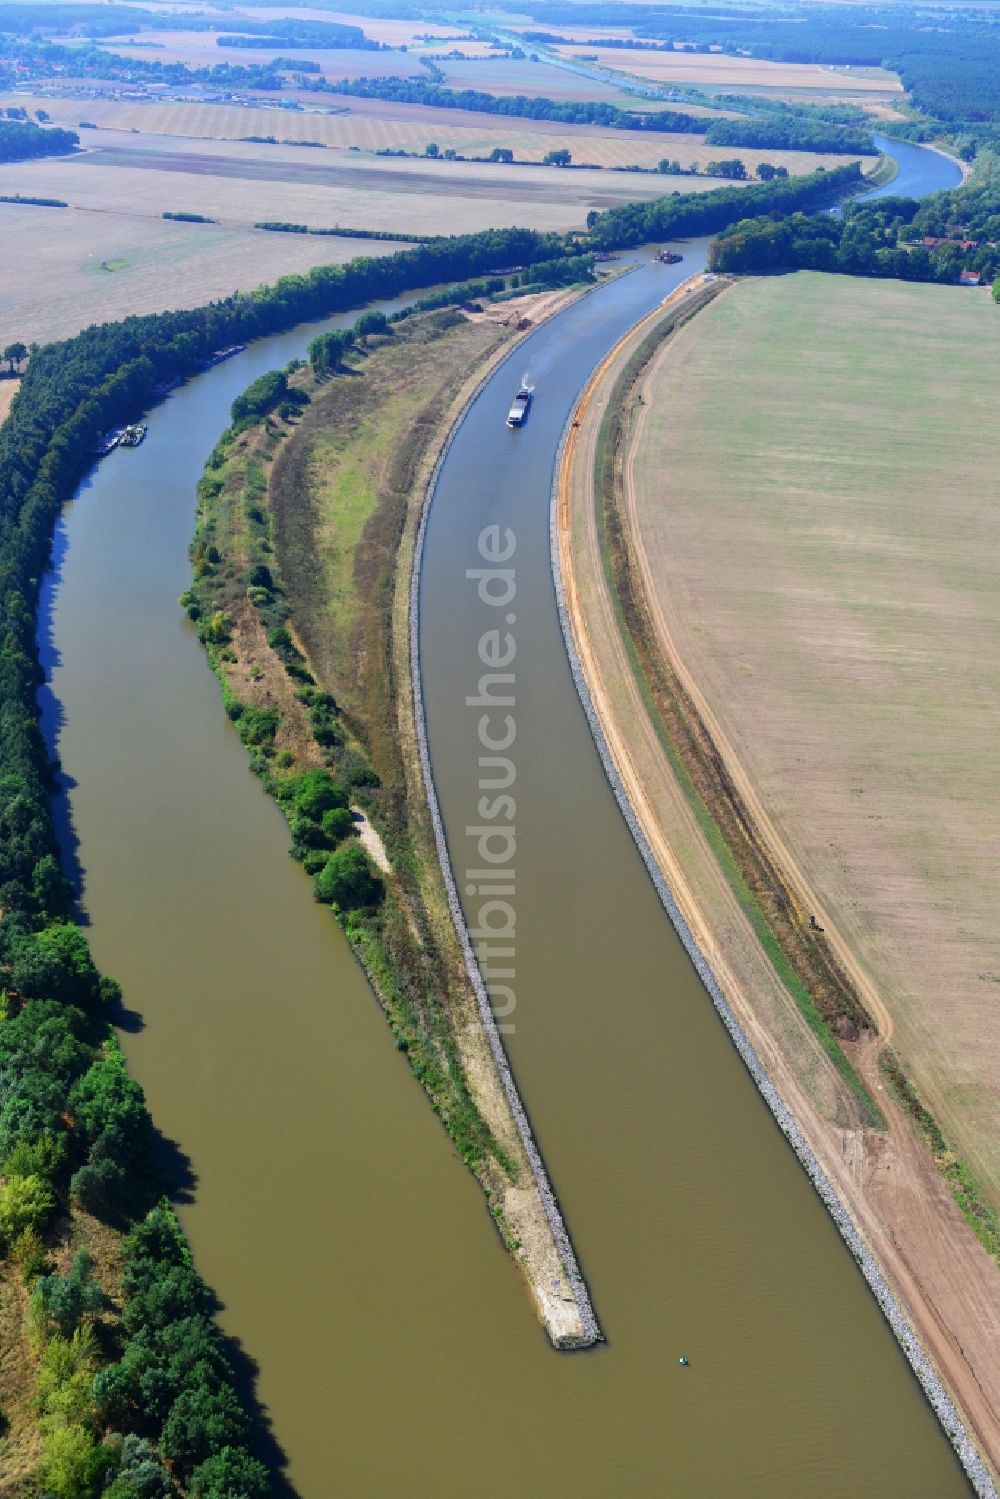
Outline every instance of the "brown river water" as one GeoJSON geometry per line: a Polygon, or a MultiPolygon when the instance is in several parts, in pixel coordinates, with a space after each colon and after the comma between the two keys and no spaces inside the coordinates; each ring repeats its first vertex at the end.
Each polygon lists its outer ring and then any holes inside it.
{"type": "MultiPolygon", "coordinates": [[[[422,649],[432,756],[458,871],[475,855],[463,831],[476,817],[476,643],[495,616],[466,577],[482,527],[500,519],[516,531],[516,965],[511,1058],[609,1341],[593,1353],[558,1355],[550,1349],[480,1198],[403,1061],[341,933],[290,858],[285,824],[252,776],[194,633],[175,602],[187,583],[195,482],[234,397],[256,374],[300,353],[315,327],[267,341],[178,390],[152,415],[145,445],[106,458],[64,512],[44,599],[45,719],[64,765],[63,840],[77,862],[95,955],[141,1017],[123,1038],[159,1128],[190,1156],[196,1184],[181,1213],[201,1270],[223,1300],[222,1323],[259,1365],[259,1391],[297,1496],[413,1496],[417,1498],[655,1495],[942,1499],[969,1493],[961,1471],[851,1259],[753,1087],[661,909],[605,782],[566,668],[548,571],[547,490],[557,432],[596,358],[671,285],[674,272],[644,267],[540,329],[475,404],[442,473],[428,534],[422,613],[422,649]],[[502,420],[524,366],[539,383],[529,425],[512,435],[502,420]]],[[[695,245],[675,279],[697,264],[695,245]]]]}

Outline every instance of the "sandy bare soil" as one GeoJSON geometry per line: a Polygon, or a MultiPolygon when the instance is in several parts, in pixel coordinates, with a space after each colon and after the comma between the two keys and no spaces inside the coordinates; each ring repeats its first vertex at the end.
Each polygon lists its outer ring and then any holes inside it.
{"type": "MultiPolygon", "coordinates": [[[[560,517],[560,547],[575,640],[612,754],[645,832],[684,915],[783,1098],[797,1116],[813,1148],[879,1260],[981,1448],[996,1468],[1000,1453],[1000,1272],[965,1224],[922,1139],[888,1095],[877,1068],[875,1038],[850,1048],[852,1060],[885,1113],[885,1132],[863,1129],[852,1097],[820,1049],[760,947],[672,769],[626,654],[603,566],[594,517],[593,476],[598,429],[618,371],[642,335],[626,341],[584,396],[563,474],[560,517]]],[[[629,451],[647,440],[646,424],[655,421],[655,391],[678,386],[671,373],[682,346],[698,337],[698,319],[658,355],[642,388],[629,451]]],[[[742,762],[722,738],[719,746],[750,807],[760,800],[742,762]]],[[[809,902],[811,872],[790,859],[786,874],[809,902]]],[[[686,664],[669,629],[673,615],[663,625],[661,643],[675,667],[686,664]]],[[[688,628],[679,638],[697,638],[704,618],[693,606],[685,615],[688,628]]],[[[726,292],[700,319],[717,315],[743,292],[726,292]]],[[[629,488],[633,525],[640,491],[638,477],[629,488]]],[[[823,923],[834,936],[831,912],[822,905],[823,923]]],[[[702,508],[701,534],[713,530],[702,508]]],[[[743,570],[751,579],[759,573],[759,563],[743,570]]],[[[633,555],[649,563],[640,544],[633,555]]]]}

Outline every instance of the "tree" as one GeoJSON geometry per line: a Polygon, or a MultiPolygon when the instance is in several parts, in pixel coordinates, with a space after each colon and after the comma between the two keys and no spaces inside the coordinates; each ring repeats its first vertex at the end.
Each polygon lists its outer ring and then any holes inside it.
{"type": "Polygon", "coordinates": [[[109,1130],[117,1130],[133,1136],[137,1143],[143,1143],[148,1120],[143,1091],[139,1083],[127,1073],[121,1053],[115,1049],[109,1055],[99,1058],[73,1086],[69,1096],[69,1107],[76,1117],[77,1127],[88,1140],[93,1141],[109,1130]]]}
{"type": "Polygon", "coordinates": [[[161,1445],[164,1455],[175,1464],[183,1476],[189,1476],[193,1470],[225,1447],[242,1448],[249,1435],[249,1421],[233,1389],[229,1385],[223,1384],[214,1389],[204,1386],[185,1390],[174,1403],[164,1424],[161,1445]]]}
{"type": "Polygon", "coordinates": [[[347,793],[326,771],[315,769],[294,778],[287,789],[287,795],[295,812],[312,821],[319,822],[325,813],[335,808],[347,808],[347,793]]]}
{"type": "Polygon", "coordinates": [[[746,167],[742,160],[738,158],[734,158],[710,162],[705,170],[707,175],[723,177],[738,180],[745,180],[748,175],[746,167]]]}
{"type": "Polygon", "coordinates": [[[543,159],[543,164],[551,165],[559,167],[567,167],[571,165],[572,158],[571,153],[568,149],[564,148],[548,152],[543,159]]]}
{"type": "Polygon", "coordinates": [[[65,1276],[56,1273],[43,1277],[37,1282],[34,1293],[50,1320],[64,1337],[69,1338],[75,1331],[85,1314],[99,1311],[104,1304],[104,1295],[99,1285],[93,1278],[93,1260],[88,1251],[82,1250],[75,1256],[70,1270],[65,1276]]]}
{"type": "Polygon", "coordinates": [[[118,1454],[118,1468],[115,1482],[110,1490],[106,1491],[105,1499],[146,1499],[173,1499],[176,1489],[150,1441],[130,1432],[123,1438],[118,1454]]]}
{"type": "Polygon", "coordinates": [[[15,365],[19,365],[28,356],[28,348],[23,342],[15,341],[4,348],[2,357],[8,361],[9,371],[12,375],[15,370],[15,365]]]}
{"type": "Polygon", "coordinates": [[[491,151],[489,159],[491,162],[504,163],[512,163],[514,160],[514,153],[512,149],[503,147],[496,147],[491,151]]]}
{"type": "Polygon", "coordinates": [[[122,1319],[126,1330],[133,1333],[142,1327],[161,1329],[186,1317],[207,1314],[212,1307],[212,1297],[201,1278],[191,1265],[158,1265],[154,1267],[146,1285],[126,1303],[122,1319]]]}
{"type": "Polygon", "coordinates": [[[324,812],[321,819],[321,829],[332,844],[336,844],[357,831],[353,815],[348,807],[335,807],[324,812]]]}
{"type": "Polygon", "coordinates": [[[25,997],[55,999],[90,1009],[99,999],[99,978],[83,934],[74,923],[51,923],[40,932],[19,940],[11,954],[11,977],[14,987],[25,997]]]}
{"type": "Polygon", "coordinates": [[[425,148],[425,156],[432,158],[436,158],[440,155],[438,143],[433,142],[429,142],[425,148]]]}
{"type": "Polygon", "coordinates": [[[189,1492],[193,1499],[268,1499],[272,1491],[266,1467],[241,1448],[224,1447],[196,1469],[191,1477],[189,1492]]]}
{"type": "Polygon", "coordinates": [[[265,415],[277,405],[285,396],[287,389],[287,377],[284,371],[270,371],[260,376],[232,403],[231,414],[233,424],[256,419],[265,415]]]}
{"type": "Polygon", "coordinates": [[[372,335],[392,335],[392,330],[387,317],[382,311],[367,311],[355,322],[354,333],[357,339],[363,340],[372,335]]]}
{"type": "Polygon", "coordinates": [[[53,1499],[77,1499],[93,1493],[94,1484],[103,1470],[105,1456],[88,1430],[81,1425],[58,1425],[45,1434],[43,1441],[42,1475],[45,1494],[53,1499]]]}
{"type": "Polygon", "coordinates": [[[372,871],[365,853],[358,844],[353,843],[332,853],[324,867],[315,877],[314,888],[317,899],[344,911],[377,905],[381,899],[383,892],[382,882],[372,871]]]}

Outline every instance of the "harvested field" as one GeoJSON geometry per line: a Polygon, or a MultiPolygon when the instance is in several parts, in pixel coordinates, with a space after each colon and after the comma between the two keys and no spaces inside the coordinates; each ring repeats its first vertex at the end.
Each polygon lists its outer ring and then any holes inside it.
{"type": "MultiPolygon", "coordinates": [[[[90,323],[180,306],[194,306],[318,264],[342,262],[361,254],[386,254],[401,246],[388,241],[269,234],[242,227],[169,223],[152,214],[144,218],[114,211],[53,210],[3,204],[0,217],[5,233],[5,275],[0,295],[0,346],[15,339],[42,342],[71,335],[90,323]],[[115,269],[102,269],[102,261],[115,269]]],[[[106,190],[111,199],[130,192],[129,173],[111,174],[106,190]]],[[[0,382],[0,403],[14,382],[0,382]]]]}
{"type": "MultiPolygon", "coordinates": [[[[107,132],[93,138],[101,144],[89,154],[0,167],[0,191],[31,190],[81,207],[127,216],[158,216],[164,209],[198,211],[243,226],[260,218],[282,218],[319,227],[347,226],[429,233],[452,232],[513,222],[562,229],[581,224],[588,209],[660,196],[676,182],[661,176],[580,171],[568,172],[527,164],[512,168],[497,164],[365,157],[358,153],[311,151],[293,147],[107,132]]],[[[685,190],[707,190],[715,184],[708,179],[685,179],[685,190]]],[[[52,224],[56,210],[41,210],[52,224]]]]}
{"type": "MultiPolygon", "coordinates": [[[[326,112],[305,112],[215,104],[122,102],[105,100],[40,99],[57,124],[73,127],[84,117],[104,129],[159,135],[238,141],[250,135],[277,137],[282,143],[312,141],[355,153],[391,149],[422,154],[431,142],[467,157],[488,155],[498,144],[512,149],[519,162],[539,163],[551,149],[569,148],[575,162],[604,168],[634,166],[654,168],[663,157],[703,169],[711,162],[738,156],[753,170],[762,159],[787,167],[791,175],[840,164],[844,158],[806,152],[708,146],[701,136],[666,133],[657,135],[591,126],[566,125],[557,121],[521,119],[332,95],[324,96],[326,112]]],[[[87,147],[99,150],[105,145],[103,134],[87,131],[82,138],[87,147]]],[[[34,109],[35,100],[10,95],[34,109]]]]}
{"type": "Polygon", "coordinates": [[[658,83],[672,83],[743,90],[748,86],[776,90],[820,90],[850,93],[901,94],[902,87],[897,76],[880,69],[836,69],[816,64],[775,63],[746,58],[678,51],[672,53],[624,48],[595,48],[572,45],[553,48],[556,53],[569,59],[582,50],[601,67],[650,79],[658,83]]]}
{"type": "Polygon", "coordinates": [[[269,49],[217,46],[214,33],[201,31],[187,32],[168,30],[163,32],[145,31],[137,34],[138,45],[128,45],[128,39],[119,38],[101,42],[102,48],[127,57],[145,58],[165,63],[178,62],[192,68],[212,67],[223,63],[238,66],[263,65],[281,56],[318,63],[324,78],[335,79],[386,76],[427,76],[418,59],[407,52],[356,49],[292,48],[287,44],[269,49]]]}
{"type": "MultiPolygon", "coordinates": [[[[5,420],[15,397],[20,386],[20,381],[15,379],[0,380],[0,425],[5,420]]],[[[2,342],[6,343],[8,341],[5,337],[2,342]]]]}
{"type": "MultiPolygon", "coordinates": [[[[438,65],[445,72],[445,85],[454,89],[472,88],[500,96],[520,94],[546,97],[556,100],[605,101],[631,107],[635,97],[611,84],[578,75],[547,62],[516,59],[463,61],[438,58],[438,65]]],[[[468,44],[461,44],[461,50],[465,51],[468,44]]]]}
{"type": "MultiPolygon", "coordinates": [[[[30,191],[68,201],[68,210],[0,205],[0,223],[5,231],[6,275],[0,289],[0,343],[65,337],[88,323],[178,305],[193,305],[291,273],[369,253],[391,253],[395,242],[271,233],[251,229],[254,220],[280,219],[322,227],[341,226],[416,233],[465,232],[514,224],[562,231],[583,224],[588,211],[661,195],[665,179],[653,176],[406,160],[376,160],[355,154],[222,142],[143,136],[101,131],[102,151],[0,167],[0,192],[30,191]],[[221,221],[213,225],[162,221],[163,210],[201,213],[221,221]]],[[[709,189],[710,178],[689,185],[709,189]]]]}
{"type": "MultiPolygon", "coordinates": [[[[720,800],[742,806],[744,836],[779,854],[765,803],[732,748],[667,624],[663,592],[639,527],[642,514],[663,534],[674,473],[648,461],[651,442],[662,454],[664,425],[673,434],[733,392],[727,365],[747,352],[728,325],[717,341],[714,371],[699,370],[684,350],[753,285],[731,287],[669,344],[670,302],[685,316],[683,291],[624,340],[587,389],[566,452],[559,493],[559,549],[572,632],[595,708],[635,815],[695,939],[778,1089],[877,1258],[995,1471],[1000,1455],[1000,1299],[997,1263],[974,1238],[926,1141],[891,1093],[878,1064],[880,1040],[870,1029],[842,1045],[883,1115],[883,1128],[867,1128],[857,1116],[857,1100],[797,1001],[772,947],[766,948],[748,893],[734,874],[742,866],[738,838],[728,852],[719,834],[720,800]],[[701,725],[715,743],[715,790],[691,754],[690,736],[701,725]],[[622,416],[626,430],[610,437],[609,405],[622,416]],[[692,379],[700,384],[699,399],[686,400],[692,379]],[[709,798],[708,806],[693,793],[692,777],[709,798]],[[689,707],[677,715],[678,689],[689,707]],[[604,502],[595,506],[595,483],[604,502]]],[[[690,527],[714,554],[696,578],[701,593],[681,622],[696,641],[712,618],[710,563],[731,577],[741,574],[731,557],[743,558],[742,576],[767,580],[770,557],[744,548],[743,532],[726,530],[723,491],[702,496],[705,507],[690,527]]],[[[796,946],[824,944],[854,979],[884,1038],[892,1032],[892,1018],[808,880],[809,870],[786,859],[780,872],[802,925],[796,946]],[[823,935],[808,931],[808,911],[818,912],[823,935]]],[[[768,452],[769,415],[751,429],[735,403],[706,422],[696,460],[727,484],[738,472],[730,456],[768,452]]],[[[813,304],[812,359],[842,309],[836,296],[820,289],[813,304]]],[[[791,432],[777,422],[778,459],[790,469],[802,441],[802,410],[791,432]]],[[[758,367],[746,404],[761,416],[769,372],[758,367]]],[[[798,681],[813,684],[822,668],[822,643],[814,643],[798,681]]],[[[811,423],[825,395],[800,371],[811,423]]],[[[772,518],[771,488],[750,490],[762,517],[772,518]]],[[[781,325],[771,305],[757,330],[770,339],[781,325]]],[[[800,317],[787,342],[801,355],[805,322],[800,317]]],[[[787,346],[783,331],[776,339],[776,365],[787,346]]],[[[806,508],[812,471],[807,467],[801,503],[806,508]]],[[[748,668],[745,652],[733,662],[736,675],[748,668]]],[[[877,291],[877,283],[852,283],[859,290],[877,291]]],[[[865,328],[878,325],[870,307],[865,328]]]]}
{"type": "Polygon", "coordinates": [[[995,893],[1000,877],[1000,669],[994,647],[998,625],[995,409],[1000,361],[1000,329],[986,292],[802,275],[743,283],[680,335],[659,368],[635,462],[636,523],[666,630],[787,854],[814,895],[822,924],[838,933],[887,1013],[880,1026],[950,1144],[995,1204],[1000,1203],[1000,1037],[995,1022],[997,984],[995,893]]]}

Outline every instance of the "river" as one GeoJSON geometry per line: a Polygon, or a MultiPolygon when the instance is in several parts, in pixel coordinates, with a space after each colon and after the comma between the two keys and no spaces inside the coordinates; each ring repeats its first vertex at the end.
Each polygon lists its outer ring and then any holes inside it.
{"type": "Polygon", "coordinates": [[[442,472],[429,522],[422,605],[422,652],[434,767],[457,868],[467,868],[463,829],[474,817],[476,643],[488,615],[466,577],[481,526],[498,520],[516,531],[517,915],[517,1005],[509,1051],[610,1343],[592,1354],[552,1353],[477,1192],[425,1102],[331,916],[311,901],[307,877],[286,855],[288,831],[253,777],[178,597],[187,584],[194,486],[235,395],[257,374],[301,353],[315,326],[261,343],[177,390],[153,414],[145,444],[102,461],[63,513],[42,605],[45,726],[63,761],[62,838],[78,865],[94,953],[140,1015],[123,1039],[159,1127],[189,1155],[196,1183],[181,1213],[201,1270],[223,1299],[222,1323],[259,1365],[259,1391],[299,1496],[581,1495],[952,1496],[968,1493],[963,1475],[838,1236],[756,1094],[662,912],[605,783],[565,665],[548,566],[547,512],[553,450],[564,419],[595,361],[625,328],[698,265],[704,246],[688,245],[680,268],[643,266],[538,330],[473,405],[442,472]],[[514,435],[503,424],[512,386],[526,366],[539,386],[529,425],[514,435]]]}

